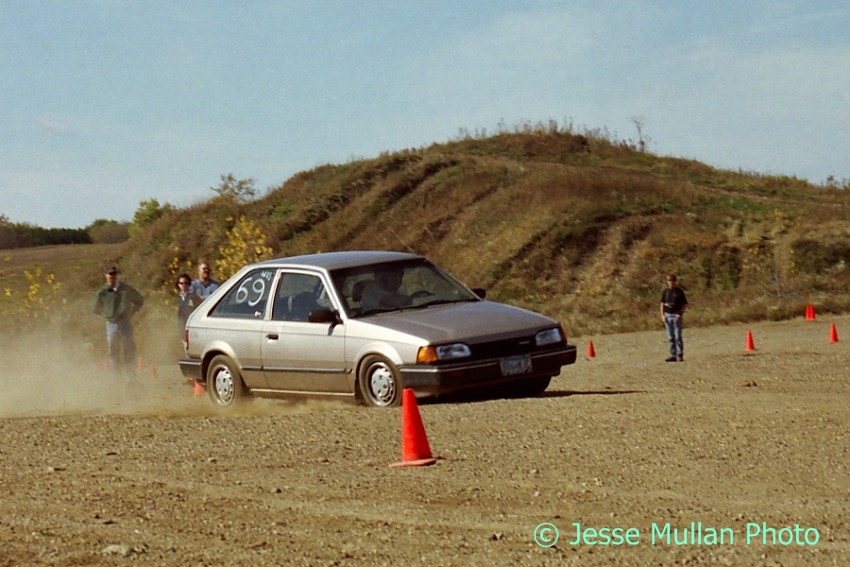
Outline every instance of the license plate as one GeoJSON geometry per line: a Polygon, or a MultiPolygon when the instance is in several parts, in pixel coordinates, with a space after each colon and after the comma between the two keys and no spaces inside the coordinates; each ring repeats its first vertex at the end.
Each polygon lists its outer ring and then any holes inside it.
{"type": "Polygon", "coordinates": [[[532,370],[532,363],[530,355],[525,354],[506,357],[500,360],[501,371],[504,376],[516,375],[530,373],[532,370]]]}

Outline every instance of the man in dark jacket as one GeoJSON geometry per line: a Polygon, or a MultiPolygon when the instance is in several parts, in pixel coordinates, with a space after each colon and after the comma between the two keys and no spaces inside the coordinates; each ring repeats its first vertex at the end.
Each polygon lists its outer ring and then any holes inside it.
{"type": "Polygon", "coordinates": [[[112,377],[117,379],[121,373],[127,378],[133,377],[134,373],[136,354],[136,347],[133,334],[132,317],[142,306],[144,302],[142,295],[134,288],[124,283],[118,282],[118,268],[112,264],[103,268],[106,282],[95,294],[93,301],[93,311],[106,319],[106,330],[109,358],[109,369],[112,377]]]}
{"type": "Polygon", "coordinates": [[[666,360],[667,362],[684,361],[683,337],[682,333],[683,325],[683,316],[688,304],[684,291],[678,285],[676,275],[670,273],[667,277],[667,286],[662,292],[660,304],[660,314],[662,323],[665,324],[669,345],[669,356],[666,360]]]}

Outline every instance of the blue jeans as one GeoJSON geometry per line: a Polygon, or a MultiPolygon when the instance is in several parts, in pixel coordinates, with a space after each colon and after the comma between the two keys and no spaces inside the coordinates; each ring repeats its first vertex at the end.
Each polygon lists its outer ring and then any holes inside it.
{"type": "Polygon", "coordinates": [[[684,353],[683,337],[682,333],[683,327],[683,317],[673,313],[665,313],[664,316],[667,335],[669,343],[669,347],[670,357],[674,357],[678,356],[683,357],[684,353]]]}
{"type": "Polygon", "coordinates": [[[112,378],[117,379],[121,377],[130,378],[134,376],[136,353],[136,346],[134,341],[132,324],[128,321],[111,322],[106,321],[106,330],[109,359],[109,370],[112,378]]]}

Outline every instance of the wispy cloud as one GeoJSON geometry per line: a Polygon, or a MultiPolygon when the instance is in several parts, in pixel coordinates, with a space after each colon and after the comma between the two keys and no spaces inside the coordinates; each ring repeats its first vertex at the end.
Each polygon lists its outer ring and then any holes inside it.
{"type": "Polygon", "coordinates": [[[41,115],[43,116],[38,116],[33,119],[34,123],[44,132],[50,135],[57,136],[64,136],[72,133],[70,125],[64,121],[51,116],[41,115]]]}

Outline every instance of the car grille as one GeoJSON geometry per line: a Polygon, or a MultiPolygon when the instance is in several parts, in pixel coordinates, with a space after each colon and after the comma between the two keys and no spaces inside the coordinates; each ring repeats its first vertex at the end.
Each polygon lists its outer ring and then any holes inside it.
{"type": "MultiPolygon", "coordinates": [[[[535,339],[533,335],[521,337],[478,344],[470,344],[471,356],[468,360],[479,360],[496,358],[532,352],[538,350],[535,344],[535,339]]],[[[552,345],[548,348],[559,346],[560,345],[552,345]]]]}

